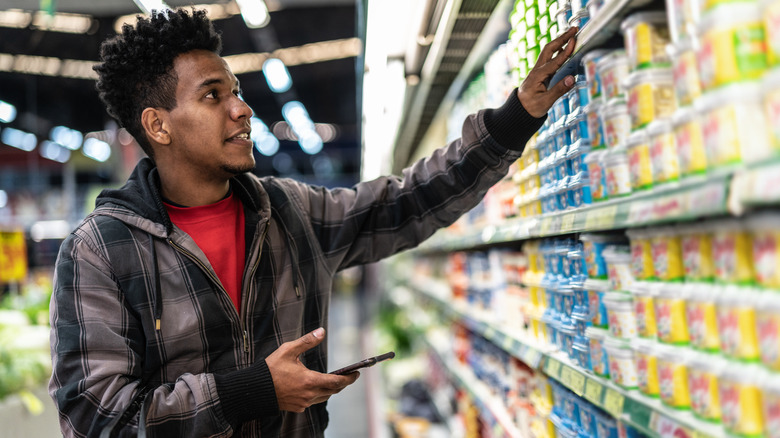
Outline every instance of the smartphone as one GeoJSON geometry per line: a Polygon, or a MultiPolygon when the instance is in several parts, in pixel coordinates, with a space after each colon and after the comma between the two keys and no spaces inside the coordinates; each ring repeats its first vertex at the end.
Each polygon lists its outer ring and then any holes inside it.
{"type": "Polygon", "coordinates": [[[378,356],[368,358],[331,372],[330,374],[340,375],[344,375],[352,373],[360,369],[373,366],[377,363],[394,358],[396,354],[392,351],[378,356]]]}

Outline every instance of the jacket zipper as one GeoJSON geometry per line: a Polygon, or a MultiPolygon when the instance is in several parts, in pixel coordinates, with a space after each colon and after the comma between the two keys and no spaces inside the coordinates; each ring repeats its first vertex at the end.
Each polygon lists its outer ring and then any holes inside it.
{"type": "MultiPolygon", "coordinates": [[[[262,247],[268,232],[269,227],[269,223],[266,222],[264,230],[262,234],[261,239],[259,243],[259,253],[256,261],[249,273],[249,279],[253,278],[256,271],[260,263],[263,253],[262,247]]],[[[244,325],[242,320],[242,328],[244,333],[244,349],[245,353],[249,353],[249,345],[248,338],[249,338],[247,330],[243,329],[244,325]]],[[[249,301],[248,296],[249,289],[247,292],[247,302],[249,301]]]]}

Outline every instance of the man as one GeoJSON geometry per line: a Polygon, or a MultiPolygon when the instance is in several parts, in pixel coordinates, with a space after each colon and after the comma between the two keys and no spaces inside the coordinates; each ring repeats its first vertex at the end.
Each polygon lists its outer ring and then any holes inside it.
{"type": "Polygon", "coordinates": [[[346,267],[373,262],[416,245],[472,208],[520,155],[526,141],[540,127],[551,104],[574,84],[571,76],[549,90],[544,84],[572,52],[574,29],[546,47],[527,81],[499,108],[470,116],[464,124],[463,137],[404,171],[403,177],[382,178],[347,189],[328,190],[285,179],[254,177],[249,107],[240,99],[239,83],[219,54],[221,41],[203,11],[174,11],[142,19],[102,46],[97,89],[109,112],[133,135],[149,157],[141,160],[123,188],[101,192],[94,210],[62,244],[57,263],[51,309],[53,373],[49,390],[59,410],[62,431],[66,436],[133,435],[176,436],[321,437],[328,422],[324,401],[358,379],[358,372],[345,376],[327,375],[327,353],[323,341],[333,275],[346,267]]]}

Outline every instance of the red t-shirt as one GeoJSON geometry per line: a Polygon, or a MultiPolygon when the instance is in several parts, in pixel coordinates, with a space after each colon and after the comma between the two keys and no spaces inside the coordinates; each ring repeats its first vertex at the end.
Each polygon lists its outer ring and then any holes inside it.
{"type": "Polygon", "coordinates": [[[193,238],[196,243],[205,254],[240,314],[242,282],[245,260],[245,248],[244,229],[245,221],[242,204],[232,192],[228,197],[213,204],[195,207],[180,207],[165,203],[170,219],[173,223],[193,238]]]}

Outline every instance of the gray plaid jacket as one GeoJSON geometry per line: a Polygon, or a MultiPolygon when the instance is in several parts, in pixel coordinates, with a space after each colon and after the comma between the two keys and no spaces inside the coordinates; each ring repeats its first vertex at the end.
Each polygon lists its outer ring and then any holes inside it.
{"type": "MultiPolygon", "coordinates": [[[[485,111],[469,117],[464,124],[462,137],[405,170],[402,177],[384,177],[348,188],[330,190],[289,180],[245,174],[232,179],[232,187],[245,205],[247,253],[244,273],[241,314],[237,312],[204,254],[190,237],[171,223],[160,200],[158,175],[151,161],[143,158],[123,188],[102,192],[95,209],[63,243],[57,260],[51,310],[53,374],[48,388],[60,412],[61,429],[66,436],[96,436],[123,412],[134,412],[118,435],[135,436],[141,427],[148,436],[258,436],[321,437],[328,421],[324,403],[299,414],[279,411],[264,358],[281,345],[327,323],[329,302],[334,273],[347,267],[373,262],[414,246],[476,205],[519,156],[522,146],[542,123],[522,111],[521,118],[514,114],[518,151],[502,147],[485,127],[485,111]],[[233,410],[249,411],[238,424],[227,420],[233,410]],[[145,393],[139,410],[127,410],[140,393],[145,393]],[[236,373],[260,367],[260,371],[243,380],[236,373]]],[[[325,342],[301,357],[306,367],[323,372],[328,368],[325,342]]]]}

